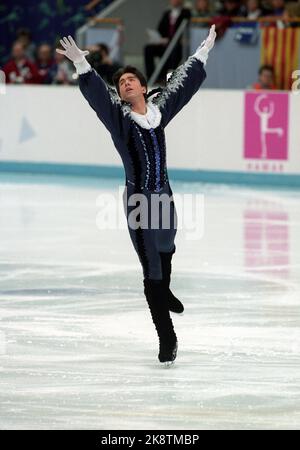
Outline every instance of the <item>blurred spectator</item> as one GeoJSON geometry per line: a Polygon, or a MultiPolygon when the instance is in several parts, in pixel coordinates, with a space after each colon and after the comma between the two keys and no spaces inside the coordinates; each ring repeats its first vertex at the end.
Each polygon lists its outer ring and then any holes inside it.
{"type": "Polygon", "coordinates": [[[26,57],[25,50],[23,45],[20,41],[16,41],[13,45],[12,50],[12,59],[10,60],[4,65],[3,70],[5,74],[7,83],[20,84],[24,83],[28,84],[33,83],[39,83],[41,80],[36,65],[32,62],[26,57]]]}
{"type": "Polygon", "coordinates": [[[295,18],[300,18],[300,3],[292,2],[290,2],[285,5],[285,8],[283,14],[283,20],[285,23],[286,27],[295,27],[300,26],[300,22],[294,22],[290,19],[295,18]]]}
{"type": "Polygon", "coordinates": [[[285,6],[285,0],[272,0],[271,3],[272,8],[271,13],[271,15],[276,16],[282,16],[284,12],[285,6]]]}
{"type": "Polygon", "coordinates": [[[244,16],[245,7],[242,5],[240,0],[223,0],[221,8],[218,12],[221,16],[231,17],[235,17],[244,16]]]}
{"type": "Polygon", "coordinates": [[[265,11],[263,9],[261,5],[261,1],[259,0],[247,0],[245,7],[246,8],[245,12],[245,16],[246,18],[254,20],[264,15],[265,11]]]}
{"type": "Polygon", "coordinates": [[[51,70],[52,74],[52,84],[61,85],[67,85],[76,84],[77,80],[75,77],[73,78],[74,71],[73,64],[66,58],[61,54],[55,52],[54,59],[55,57],[55,63],[51,70]]]}
{"type": "Polygon", "coordinates": [[[282,20],[285,7],[285,1],[283,0],[270,0],[269,2],[270,8],[265,18],[269,20],[268,21],[264,21],[261,25],[264,27],[271,27],[284,28],[284,23],[282,20]]]}
{"type": "Polygon", "coordinates": [[[245,7],[241,4],[241,0],[222,0],[217,7],[216,16],[213,17],[213,23],[215,23],[216,27],[217,36],[217,40],[221,39],[225,35],[226,31],[232,24],[232,17],[245,16],[245,7]]]}
{"type": "Polygon", "coordinates": [[[250,88],[257,90],[276,90],[277,88],[274,82],[274,69],[272,66],[268,65],[262,65],[259,70],[258,75],[259,75],[258,80],[258,82],[253,84],[250,88]]]}
{"type": "Polygon", "coordinates": [[[32,36],[30,30],[27,28],[21,28],[17,30],[16,35],[16,40],[21,42],[24,47],[26,58],[33,62],[35,57],[36,47],[36,46],[32,41],[32,36]]]}
{"type": "MultiPolygon", "coordinates": [[[[198,18],[211,18],[213,15],[211,11],[210,6],[209,0],[195,0],[194,7],[192,11],[192,16],[198,18]]],[[[209,23],[204,23],[201,25],[200,23],[200,26],[209,26],[209,23]]]]}
{"type": "Polygon", "coordinates": [[[38,47],[37,52],[37,58],[36,62],[40,77],[41,81],[40,82],[44,84],[51,84],[53,80],[53,71],[54,61],[51,46],[47,44],[43,44],[38,47]]]}
{"type": "Polygon", "coordinates": [[[118,69],[122,67],[120,64],[111,60],[109,52],[109,47],[104,43],[100,43],[95,45],[88,48],[90,53],[87,58],[91,65],[104,80],[109,84],[113,86],[113,75],[118,69]]]}
{"type": "MultiPolygon", "coordinates": [[[[170,7],[163,13],[158,26],[158,30],[162,38],[159,43],[151,44],[147,44],[144,48],[144,55],[146,75],[149,80],[155,69],[154,60],[156,56],[162,57],[168,45],[172,39],[183,20],[191,18],[191,11],[183,6],[184,0],[169,0],[170,7]]],[[[168,70],[177,68],[182,58],[182,43],[179,41],[172,52],[161,71],[159,77],[161,82],[165,81],[168,70]]]]}

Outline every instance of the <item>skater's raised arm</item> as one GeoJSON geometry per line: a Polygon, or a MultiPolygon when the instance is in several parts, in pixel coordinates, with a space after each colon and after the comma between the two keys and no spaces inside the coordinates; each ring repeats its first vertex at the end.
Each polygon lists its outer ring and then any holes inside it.
{"type": "Polygon", "coordinates": [[[215,25],[212,25],[207,39],[203,41],[194,54],[187,59],[187,61],[177,68],[172,74],[167,82],[166,86],[153,100],[157,105],[161,111],[163,124],[165,127],[189,101],[198,90],[206,77],[205,67],[209,52],[213,47],[216,36],[215,25]]]}
{"type": "Polygon", "coordinates": [[[106,84],[102,78],[91,66],[85,58],[89,51],[80,50],[71,36],[65,37],[59,41],[64,49],[56,49],[57,52],[64,55],[70,59],[73,63],[79,76],[79,86],[80,90],[88,102],[110,133],[119,134],[121,130],[121,103],[116,92],[114,93],[113,89],[106,84]]]}

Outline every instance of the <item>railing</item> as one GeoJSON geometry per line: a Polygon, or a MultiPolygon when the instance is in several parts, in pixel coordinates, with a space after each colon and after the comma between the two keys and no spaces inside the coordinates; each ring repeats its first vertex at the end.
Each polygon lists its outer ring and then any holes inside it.
{"type": "Polygon", "coordinates": [[[184,19],[181,23],[169,44],[166,49],[155,70],[150,78],[149,82],[148,82],[150,86],[154,85],[162,68],[171,54],[174,48],[185,31],[188,24],[188,19],[184,19]]]}
{"type": "Polygon", "coordinates": [[[106,18],[108,17],[101,18],[97,16],[92,18],[91,18],[85,26],[87,28],[78,30],[76,35],[76,39],[78,43],[81,48],[85,48],[87,45],[87,37],[89,30],[98,25],[102,26],[102,28],[116,28],[118,32],[113,40],[113,44],[109,44],[110,48],[110,57],[114,60],[118,53],[122,61],[123,57],[122,52],[122,44],[124,39],[123,32],[124,27],[123,24],[123,20],[120,18],[106,18]]]}
{"type": "MultiPolygon", "coordinates": [[[[76,41],[81,47],[85,46],[85,36],[88,29],[95,20],[100,19],[110,19],[106,17],[106,16],[113,13],[114,10],[119,6],[127,1],[128,0],[115,0],[96,16],[88,20],[86,24],[77,29],[76,34],[76,41]]],[[[92,1],[91,4],[93,3],[92,1]]]]}
{"type": "Polygon", "coordinates": [[[123,23],[122,19],[118,18],[104,18],[94,17],[90,19],[88,23],[91,26],[93,26],[97,24],[106,24],[104,23],[111,24],[119,25],[123,24],[123,23]]]}
{"type": "MultiPolygon", "coordinates": [[[[261,23],[277,22],[280,21],[284,23],[290,23],[294,22],[300,24],[300,17],[295,17],[287,19],[285,17],[284,19],[280,16],[266,16],[255,19],[249,19],[245,17],[230,17],[230,21],[233,23],[248,22],[252,23],[256,22],[261,23]]],[[[207,18],[194,17],[190,19],[191,23],[207,23],[208,25],[213,22],[214,17],[207,18]]],[[[218,17],[217,14],[215,17],[218,17]]]]}

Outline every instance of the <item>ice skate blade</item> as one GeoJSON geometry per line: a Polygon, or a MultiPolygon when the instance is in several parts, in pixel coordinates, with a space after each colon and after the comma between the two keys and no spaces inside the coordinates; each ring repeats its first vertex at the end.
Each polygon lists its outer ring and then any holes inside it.
{"type": "Polygon", "coordinates": [[[179,313],[177,312],[172,311],[170,310],[171,313],[174,314],[181,316],[184,316],[184,312],[179,313]]]}
{"type": "Polygon", "coordinates": [[[175,361],[166,361],[162,363],[165,368],[168,368],[172,366],[173,364],[174,366],[175,361]]]}

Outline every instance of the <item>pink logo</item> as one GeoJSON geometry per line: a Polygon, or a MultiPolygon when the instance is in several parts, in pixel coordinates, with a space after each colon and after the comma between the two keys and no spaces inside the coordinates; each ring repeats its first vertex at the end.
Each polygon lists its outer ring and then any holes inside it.
{"type": "Polygon", "coordinates": [[[245,95],[245,113],[244,117],[245,121],[244,148],[244,157],[249,159],[274,160],[288,160],[288,106],[289,98],[288,93],[268,93],[264,92],[256,93],[251,93],[247,92],[245,95]]]}

